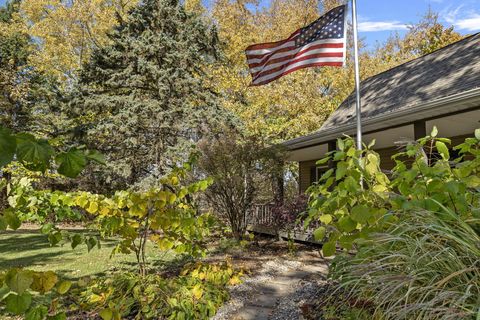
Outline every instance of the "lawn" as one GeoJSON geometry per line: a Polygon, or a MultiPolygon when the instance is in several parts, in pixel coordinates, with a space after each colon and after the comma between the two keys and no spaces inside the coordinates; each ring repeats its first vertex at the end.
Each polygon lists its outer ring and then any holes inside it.
{"type": "MultiPolygon", "coordinates": [[[[80,245],[73,250],[68,243],[64,245],[50,246],[46,235],[41,234],[38,230],[26,229],[21,229],[16,231],[0,232],[0,270],[15,267],[22,267],[38,271],[53,270],[65,278],[75,279],[85,276],[101,276],[106,272],[124,268],[129,269],[135,268],[135,258],[134,254],[120,254],[110,257],[112,251],[118,240],[110,239],[101,241],[101,249],[96,247],[87,253],[86,245],[80,245]]],[[[156,265],[161,266],[173,261],[176,256],[172,253],[166,253],[161,251],[157,248],[150,244],[147,248],[148,259],[156,265]]]]}

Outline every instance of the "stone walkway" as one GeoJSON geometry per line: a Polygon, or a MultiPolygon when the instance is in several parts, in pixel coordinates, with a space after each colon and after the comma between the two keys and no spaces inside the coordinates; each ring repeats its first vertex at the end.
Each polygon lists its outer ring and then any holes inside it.
{"type": "Polygon", "coordinates": [[[262,268],[250,277],[246,278],[243,284],[232,288],[230,302],[220,309],[214,320],[283,320],[291,320],[302,319],[300,307],[306,299],[312,298],[312,296],[323,283],[328,270],[328,263],[317,254],[310,253],[291,259],[281,257],[263,262],[262,268]]]}

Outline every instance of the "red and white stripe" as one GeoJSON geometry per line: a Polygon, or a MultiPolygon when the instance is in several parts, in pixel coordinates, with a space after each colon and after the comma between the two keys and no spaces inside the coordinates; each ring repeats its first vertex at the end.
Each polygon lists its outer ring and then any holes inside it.
{"type": "Polygon", "coordinates": [[[284,40],[276,42],[257,44],[250,46],[246,49],[247,60],[252,78],[252,86],[257,86],[266,84],[294,71],[308,67],[325,66],[335,66],[340,67],[344,65],[345,49],[345,39],[328,39],[318,40],[301,47],[295,47],[295,38],[301,33],[299,29],[288,38],[284,40]]]}

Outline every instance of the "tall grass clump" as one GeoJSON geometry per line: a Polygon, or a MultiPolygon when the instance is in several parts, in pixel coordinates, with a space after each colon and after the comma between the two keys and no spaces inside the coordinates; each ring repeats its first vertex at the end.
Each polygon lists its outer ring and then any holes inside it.
{"type": "Polygon", "coordinates": [[[356,299],[365,299],[371,301],[376,307],[376,313],[387,319],[480,319],[480,234],[471,226],[478,225],[479,219],[472,219],[467,222],[462,220],[452,211],[445,208],[442,214],[426,210],[408,213],[397,223],[384,233],[373,236],[366,245],[362,245],[357,254],[352,257],[339,257],[332,266],[331,276],[340,281],[342,288],[356,299]]]}

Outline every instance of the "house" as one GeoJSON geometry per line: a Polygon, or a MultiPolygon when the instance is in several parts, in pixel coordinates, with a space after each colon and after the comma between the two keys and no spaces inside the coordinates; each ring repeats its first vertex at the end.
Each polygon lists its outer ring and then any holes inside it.
{"type": "MultiPolygon", "coordinates": [[[[435,125],[439,131],[439,136],[451,138],[453,144],[460,142],[467,136],[471,136],[476,128],[480,128],[480,32],[429,54],[403,64],[367,79],[361,82],[363,141],[368,144],[371,140],[376,139],[375,148],[382,158],[382,169],[388,170],[393,168],[394,163],[390,156],[398,151],[395,142],[417,139],[427,135],[435,125]]],[[[302,193],[320,177],[325,168],[316,166],[316,161],[335,148],[337,138],[341,137],[345,134],[353,136],[356,131],[355,96],[353,92],[325,122],[317,132],[284,142],[289,154],[289,161],[299,162],[299,188],[302,193]]]]}

